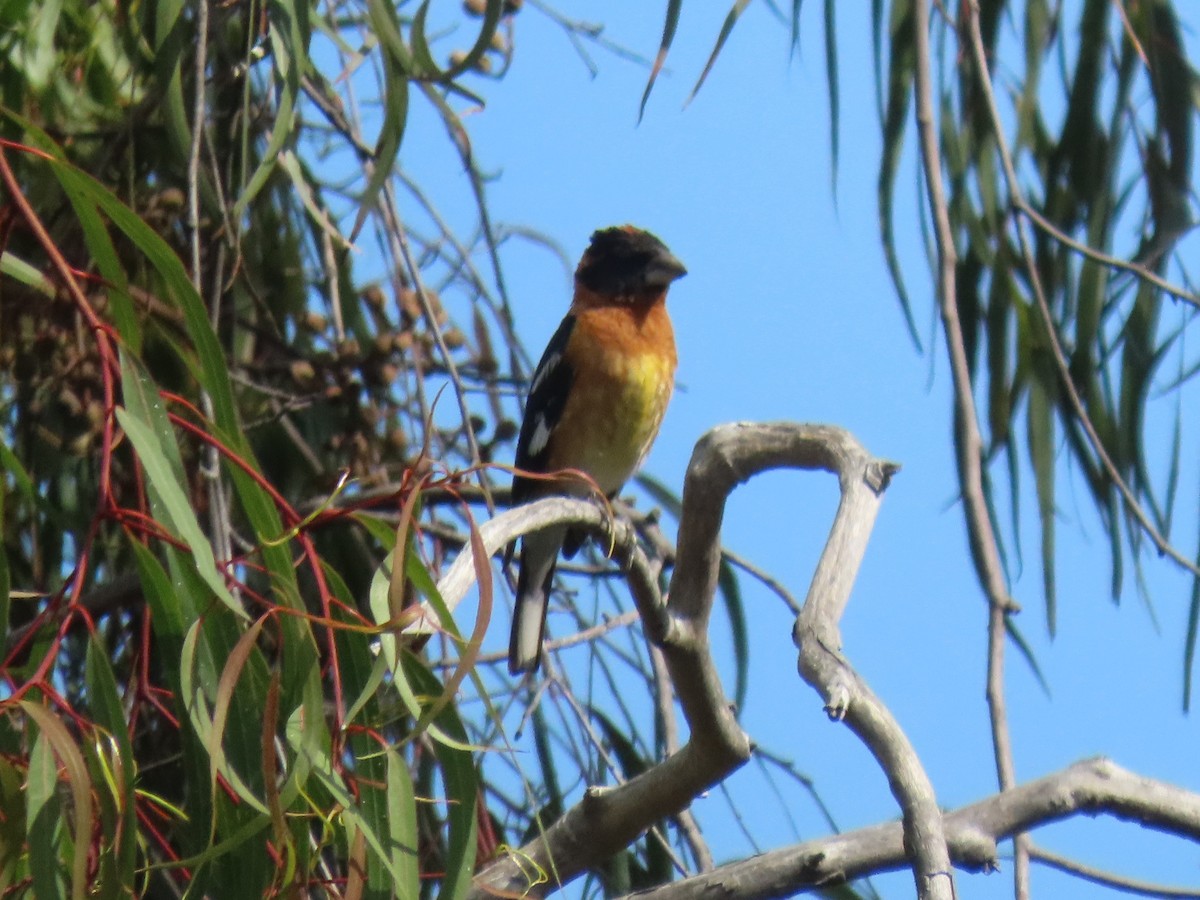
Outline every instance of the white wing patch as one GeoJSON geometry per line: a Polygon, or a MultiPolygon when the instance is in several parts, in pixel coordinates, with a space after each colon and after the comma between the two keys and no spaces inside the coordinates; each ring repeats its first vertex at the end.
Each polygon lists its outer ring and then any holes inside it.
{"type": "Polygon", "coordinates": [[[535,373],[529,392],[531,396],[537,392],[543,385],[547,379],[557,368],[562,359],[562,353],[554,353],[548,357],[535,373]]]}
{"type": "Polygon", "coordinates": [[[530,457],[536,457],[544,450],[548,442],[552,429],[547,423],[545,417],[539,414],[535,419],[534,428],[530,438],[527,450],[530,457]]]}

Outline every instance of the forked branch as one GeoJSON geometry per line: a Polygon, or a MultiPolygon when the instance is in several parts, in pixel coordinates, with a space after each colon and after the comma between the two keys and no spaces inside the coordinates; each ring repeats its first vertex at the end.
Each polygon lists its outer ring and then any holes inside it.
{"type": "MultiPolygon", "coordinates": [[[[589,527],[614,547],[614,555],[625,564],[648,639],[660,649],[688,726],[689,741],[676,753],[639,776],[611,789],[592,788],[539,838],[488,866],[476,878],[475,896],[515,895],[541,896],[623,849],[654,822],[679,813],[703,792],[729,775],[749,758],[752,744],[737,722],[711,656],[707,630],[717,585],[721,556],[720,531],[726,502],[733,489],[758,473],[777,468],[816,469],[836,472],[844,494],[807,600],[820,614],[811,618],[826,639],[836,634],[836,619],[844,608],[874,520],[880,494],[896,466],[871,458],[846,431],[838,428],[787,423],[740,423],[714,428],[697,443],[685,480],[676,563],[667,600],[663,601],[631,527],[611,520],[594,504],[563,498],[549,499],[504,513],[480,527],[484,545],[491,554],[521,535],[561,521],[589,527]],[[557,882],[533,886],[529,873],[535,866],[555,876],[557,882]]],[[[468,550],[463,552],[438,585],[447,605],[454,607],[469,588],[476,568],[468,550]]],[[[863,713],[882,710],[856,688],[863,713]]]]}
{"type": "MultiPolygon", "coordinates": [[[[1129,772],[1105,758],[1082,761],[1056,773],[1000,793],[944,815],[947,840],[953,864],[967,870],[989,872],[998,868],[997,843],[1034,828],[1075,816],[1105,814],[1195,841],[1200,839],[1200,794],[1129,772]]],[[[709,872],[638,894],[638,900],[682,900],[695,897],[734,897],[745,900],[790,896],[798,892],[909,866],[902,826],[894,821],[783,848],[717,868],[709,872]]]]}

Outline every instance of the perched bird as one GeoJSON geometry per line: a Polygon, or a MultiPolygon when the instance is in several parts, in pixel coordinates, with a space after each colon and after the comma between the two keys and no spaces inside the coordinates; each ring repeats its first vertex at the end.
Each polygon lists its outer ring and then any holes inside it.
{"type": "MultiPolygon", "coordinates": [[[[609,498],[615,495],[642,462],[657,434],[673,389],[677,360],[672,326],[665,307],[668,286],[687,271],[656,236],[629,225],[596,231],[575,272],[572,306],[550,341],[533,376],[516,451],[512,498],[514,506],[550,495],[588,496],[590,488],[578,478],[532,479],[521,473],[550,473],[575,468],[589,475],[609,498]]],[[[568,557],[578,550],[583,538],[561,525],[522,538],[516,602],[509,651],[510,673],[535,671],[540,663],[548,597],[560,548],[568,557]]]]}

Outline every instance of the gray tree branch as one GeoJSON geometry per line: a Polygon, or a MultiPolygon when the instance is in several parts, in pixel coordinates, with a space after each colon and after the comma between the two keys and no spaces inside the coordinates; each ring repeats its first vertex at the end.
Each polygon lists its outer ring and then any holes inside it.
{"type": "MultiPolygon", "coordinates": [[[[1057,773],[1011,789],[944,815],[947,844],[954,864],[966,870],[988,872],[998,869],[997,843],[1028,830],[1082,814],[1090,816],[1104,814],[1200,842],[1200,795],[1129,771],[1104,758],[1081,761],[1057,773]]],[[[894,821],[783,848],[719,867],[712,871],[637,894],[638,900],[685,900],[697,897],[733,897],[744,900],[789,896],[807,889],[827,886],[909,866],[902,825],[894,821]]]]}
{"type": "MultiPolygon", "coordinates": [[[[943,183],[937,121],[934,112],[934,94],[929,33],[929,0],[914,0],[913,27],[915,56],[914,83],[918,136],[929,206],[933,220],[938,264],[937,297],[954,386],[955,440],[959,481],[968,527],[969,544],[978,576],[989,603],[986,693],[998,779],[1001,790],[1015,786],[1016,778],[1004,690],[1004,658],[1007,615],[1012,609],[998,544],[987,508],[983,464],[983,446],[963,331],[958,314],[957,281],[957,251],[943,183]]],[[[1014,888],[1016,900],[1026,900],[1029,895],[1029,863],[1024,838],[1015,838],[1014,888]]]]}
{"type": "MultiPolygon", "coordinates": [[[[895,466],[872,459],[843,429],[787,423],[741,423],[716,427],[697,443],[685,478],[676,561],[667,602],[659,597],[653,573],[628,523],[613,521],[596,505],[564,498],[547,499],[502,514],[480,527],[485,549],[492,554],[520,535],[561,521],[595,528],[629,570],[629,582],[649,640],[659,648],[689,728],[689,739],[681,749],[638,777],[611,789],[592,788],[539,838],[492,863],[476,877],[474,896],[517,894],[540,897],[625,847],[657,820],[679,814],[699,795],[749,760],[752,745],[737,723],[710,652],[707,632],[721,562],[720,531],[726,502],[733,489],[758,473],[775,468],[819,469],[838,473],[843,496],[808,598],[822,613],[811,619],[821,634],[836,640],[836,620],[845,605],[875,517],[879,496],[895,466]],[[535,867],[553,875],[554,882],[533,885],[529,873],[535,867]]],[[[469,588],[476,570],[468,548],[462,553],[438,585],[445,601],[453,608],[469,588]]],[[[882,755],[894,780],[915,781],[906,767],[920,769],[901,734],[901,743],[882,755]]],[[[857,717],[886,717],[886,713],[857,683],[852,692],[857,717]]],[[[885,734],[893,742],[900,729],[877,726],[870,734],[885,734]]],[[[930,827],[925,817],[909,817],[923,827],[930,827]]],[[[940,828],[940,815],[933,806],[936,827],[940,828]]],[[[838,671],[842,678],[850,670],[842,664],[838,671]]],[[[924,845],[914,832],[913,846],[924,845]]]]}

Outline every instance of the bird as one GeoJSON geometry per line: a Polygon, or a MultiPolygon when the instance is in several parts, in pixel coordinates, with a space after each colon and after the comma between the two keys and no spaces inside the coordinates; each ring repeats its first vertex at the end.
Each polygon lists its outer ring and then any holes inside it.
{"type": "MultiPolygon", "coordinates": [[[[576,476],[551,479],[529,477],[573,468],[587,474],[608,498],[615,496],[642,463],[658,433],[674,387],[677,357],[672,325],[665,305],[668,288],[687,271],[659,237],[631,225],[595,230],[574,274],[573,296],[569,310],[549,342],[532,377],[516,449],[511,497],[514,506],[552,495],[587,497],[592,488],[576,476]]],[[[540,665],[548,599],[560,550],[570,558],[586,538],[561,524],[522,537],[508,664],[511,675],[536,671],[540,665]]]]}

